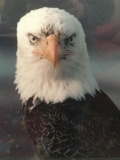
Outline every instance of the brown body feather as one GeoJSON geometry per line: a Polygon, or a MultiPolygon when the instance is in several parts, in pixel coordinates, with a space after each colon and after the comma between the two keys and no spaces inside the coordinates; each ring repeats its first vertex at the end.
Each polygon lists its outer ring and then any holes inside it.
{"type": "Polygon", "coordinates": [[[62,103],[52,104],[47,104],[38,100],[33,105],[33,98],[31,98],[25,103],[23,108],[24,112],[24,120],[25,128],[32,142],[35,146],[38,154],[41,160],[56,158],[70,158],[93,157],[120,157],[120,112],[114,104],[105,93],[96,91],[96,95],[93,97],[88,94],[85,96],[85,100],[77,101],[72,99],[68,99],[62,103]]]}

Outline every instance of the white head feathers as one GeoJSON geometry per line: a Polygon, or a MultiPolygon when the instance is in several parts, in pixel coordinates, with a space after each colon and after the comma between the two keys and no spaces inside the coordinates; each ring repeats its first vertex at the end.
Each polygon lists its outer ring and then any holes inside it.
{"type": "Polygon", "coordinates": [[[96,89],[98,89],[98,86],[92,74],[91,69],[90,63],[87,51],[84,32],[80,23],[76,18],[63,10],[60,10],[56,8],[44,8],[32,11],[23,17],[18,24],[17,33],[18,44],[17,57],[17,64],[15,82],[17,86],[17,89],[20,95],[23,102],[27,101],[31,97],[38,98],[47,102],[47,103],[51,102],[55,103],[64,101],[67,98],[81,99],[87,93],[94,95],[96,89]],[[58,39],[58,61],[56,67],[54,68],[51,62],[47,59],[40,55],[33,54],[34,50],[35,50],[44,46],[44,42],[47,36],[52,34],[56,35],[58,39]],[[33,39],[31,43],[31,35],[33,39]]]}

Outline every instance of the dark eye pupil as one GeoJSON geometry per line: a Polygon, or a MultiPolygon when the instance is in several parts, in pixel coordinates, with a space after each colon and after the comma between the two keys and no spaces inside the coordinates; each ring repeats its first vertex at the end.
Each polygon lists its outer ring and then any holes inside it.
{"type": "Polygon", "coordinates": [[[72,35],[69,39],[69,41],[73,41],[73,37],[72,35]]]}
{"type": "Polygon", "coordinates": [[[33,36],[32,39],[34,42],[36,39],[36,37],[33,36]]]}

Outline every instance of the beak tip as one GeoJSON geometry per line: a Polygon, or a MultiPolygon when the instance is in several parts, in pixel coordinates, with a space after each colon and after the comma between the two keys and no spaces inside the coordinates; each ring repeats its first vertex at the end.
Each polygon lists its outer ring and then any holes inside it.
{"type": "Polygon", "coordinates": [[[57,63],[55,62],[52,63],[55,70],[57,63]]]}

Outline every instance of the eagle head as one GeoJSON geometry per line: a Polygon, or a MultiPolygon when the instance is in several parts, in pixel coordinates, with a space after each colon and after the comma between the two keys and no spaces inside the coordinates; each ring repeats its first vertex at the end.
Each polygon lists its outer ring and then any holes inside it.
{"type": "Polygon", "coordinates": [[[79,21],[74,16],[63,10],[56,8],[49,8],[45,7],[40,9],[34,10],[22,17],[18,23],[17,30],[17,39],[18,43],[17,48],[17,58],[16,69],[15,82],[19,93],[23,102],[27,101],[30,97],[37,98],[48,103],[53,102],[51,103],[63,102],[66,98],[80,99],[85,97],[83,96],[87,93],[94,95],[95,91],[98,87],[97,83],[92,73],[88,54],[85,39],[85,35],[81,25],[79,21]]]}

